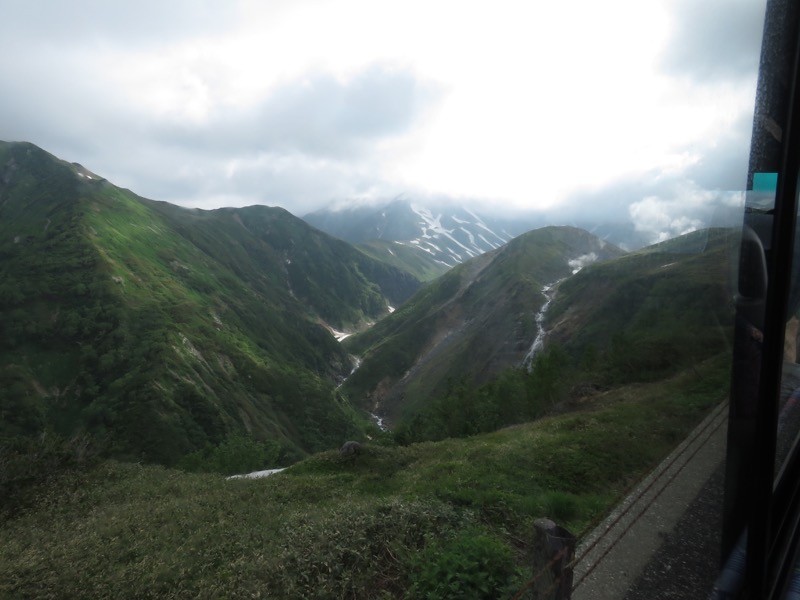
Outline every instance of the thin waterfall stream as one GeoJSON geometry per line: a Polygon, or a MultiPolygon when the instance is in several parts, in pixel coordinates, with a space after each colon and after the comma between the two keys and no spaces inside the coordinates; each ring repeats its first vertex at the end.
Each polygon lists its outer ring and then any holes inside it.
{"type": "Polygon", "coordinates": [[[555,295],[557,286],[567,278],[562,278],[553,283],[546,285],[542,288],[541,292],[545,297],[545,301],[538,312],[536,313],[535,320],[537,328],[537,334],[528,352],[523,360],[523,366],[530,370],[532,366],[534,358],[544,347],[544,340],[547,333],[544,326],[544,322],[547,311],[555,295]]]}

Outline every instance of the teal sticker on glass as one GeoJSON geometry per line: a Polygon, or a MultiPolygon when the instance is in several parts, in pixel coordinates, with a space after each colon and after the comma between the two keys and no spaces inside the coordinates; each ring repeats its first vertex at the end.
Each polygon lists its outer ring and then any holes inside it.
{"type": "Polygon", "coordinates": [[[759,172],[753,174],[753,191],[770,192],[775,192],[777,188],[778,173],[757,173],[759,172]]]}

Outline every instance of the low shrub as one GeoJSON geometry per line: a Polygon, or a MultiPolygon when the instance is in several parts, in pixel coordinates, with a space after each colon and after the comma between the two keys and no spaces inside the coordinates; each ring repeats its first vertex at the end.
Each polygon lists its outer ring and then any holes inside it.
{"type": "Polygon", "coordinates": [[[414,599],[435,600],[459,599],[464,600],[477,600],[510,597],[519,583],[516,578],[512,551],[509,546],[477,529],[467,529],[451,539],[444,541],[433,541],[413,559],[413,568],[409,596],[414,599]]]}
{"type": "Polygon", "coordinates": [[[92,439],[84,435],[67,438],[51,433],[45,432],[35,437],[14,437],[0,440],[0,516],[11,517],[36,503],[40,496],[37,491],[75,474],[88,470],[101,460],[102,450],[92,439]]]}
{"type": "MultiPolygon", "coordinates": [[[[363,597],[364,590],[370,590],[371,598],[383,593],[391,597],[401,597],[408,585],[408,573],[418,567],[417,552],[422,552],[429,539],[453,537],[455,531],[475,521],[473,516],[442,503],[426,501],[392,501],[366,510],[362,507],[343,505],[314,517],[306,515],[289,520],[279,536],[285,542],[275,561],[277,568],[268,575],[268,590],[277,598],[330,598],[363,597]]],[[[501,555],[492,545],[489,552],[475,554],[476,561],[486,558],[496,561],[511,559],[509,554],[501,555]]],[[[494,572],[500,568],[492,562],[491,568],[494,572]]]]}

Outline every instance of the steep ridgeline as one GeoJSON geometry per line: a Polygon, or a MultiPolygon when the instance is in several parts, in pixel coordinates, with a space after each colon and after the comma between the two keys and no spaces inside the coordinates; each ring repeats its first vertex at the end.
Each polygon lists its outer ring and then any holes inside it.
{"type": "Polygon", "coordinates": [[[561,283],[548,312],[548,341],[558,343],[573,356],[590,363],[598,360],[604,363],[604,377],[611,381],[642,381],[658,379],[730,348],[733,317],[731,270],[736,255],[734,251],[738,238],[735,230],[718,228],[697,231],[585,269],[561,283]]]}
{"type": "Polygon", "coordinates": [[[538,333],[536,314],[547,300],[542,291],[544,287],[569,276],[587,264],[620,256],[621,251],[584,231],[569,227],[545,227],[517,237],[505,246],[472,259],[454,268],[416,294],[400,309],[365,332],[346,340],[346,348],[364,358],[361,367],[345,383],[343,390],[351,399],[380,414],[392,422],[421,409],[428,399],[442,393],[449,382],[467,379],[478,383],[510,366],[521,365],[538,333]]]}
{"type": "Polygon", "coordinates": [[[311,451],[337,446],[356,431],[347,409],[336,400],[333,387],[351,370],[351,361],[329,329],[356,328],[389,312],[420,286],[418,280],[315,229],[281,209],[262,207],[200,211],[147,200],[114,186],[78,165],[65,163],[29,143],[0,144],[0,436],[32,434],[48,427],[66,435],[85,430],[106,439],[117,456],[172,463],[186,453],[242,432],[281,445],[287,460],[311,451]]]}
{"type": "Polygon", "coordinates": [[[451,206],[428,206],[402,199],[397,199],[386,204],[353,206],[333,209],[328,208],[303,216],[307,222],[341,239],[358,244],[368,253],[406,268],[420,279],[430,280],[456,265],[487,252],[498,248],[517,235],[533,228],[532,221],[492,219],[462,208],[451,206]]]}

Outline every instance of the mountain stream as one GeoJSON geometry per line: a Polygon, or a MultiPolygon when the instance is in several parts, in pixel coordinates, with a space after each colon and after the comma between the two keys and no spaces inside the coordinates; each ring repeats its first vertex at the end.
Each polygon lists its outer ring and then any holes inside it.
{"type": "Polygon", "coordinates": [[[567,278],[562,278],[553,283],[544,286],[541,292],[545,297],[545,302],[537,313],[535,317],[537,328],[537,335],[528,352],[523,360],[523,366],[530,370],[532,366],[534,358],[543,348],[546,331],[544,327],[544,321],[546,313],[555,295],[557,286],[567,278]]]}

